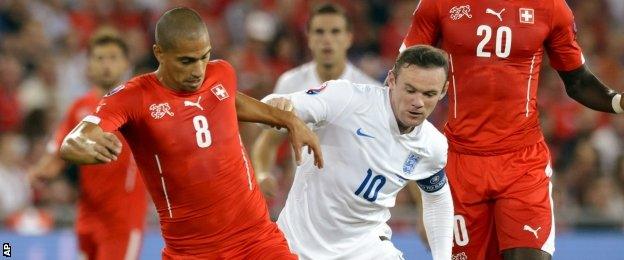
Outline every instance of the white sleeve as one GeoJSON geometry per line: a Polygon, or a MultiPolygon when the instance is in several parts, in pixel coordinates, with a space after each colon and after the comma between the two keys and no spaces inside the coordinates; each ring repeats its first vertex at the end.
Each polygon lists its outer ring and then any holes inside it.
{"type": "Polygon", "coordinates": [[[262,103],[273,98],[281,97],[289,99],[293,104],[297,116],[306,123],[311,123],[317,126],[323,125],[332,121],[343,112],[350,102],[354,95],[354,87],[349,81],[343,80],[334,80],[323,83],[319,88],[296,92],[289,94],[272,94],[262,99],[262,103]]]}
{"type": "Polygon", "coordinates": [[[451,259],[453,238],[453,225],[454,211],[452,198],[450,189],[448,184],[445,182],[444,186],[434,192],[429,192],[421,188],[423,212],[423,220],[428,241],[431,249],[432,255],[434,260],[451,259]]]}

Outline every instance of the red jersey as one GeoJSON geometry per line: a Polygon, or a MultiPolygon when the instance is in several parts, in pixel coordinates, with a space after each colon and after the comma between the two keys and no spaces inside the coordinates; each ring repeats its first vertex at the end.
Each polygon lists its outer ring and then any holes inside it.
{"type": "Polygon", "coordinates": [[[402,47],[418,44],[440,45],[449,55],[450,60],[449,115],[445,130],[450,149],[460,153],[488,155],[504,153],[520,149],[543,140],[539,124],[537,106],[537,94],[538,78],[545,50],[548,54],[551,66],[558,71],[570,71],[578,68],[584,63],[581,51],[575,39],[576,30],[572,13],[564,0],[545,0],[541,1],[525,0],[506,1],[494,0],[422,0],[414,13],[412,24],[402,47]]]}
{"type": "Polygon", "coordinates": [[[230,64],[220,59],[207,63],[205,81],[196,92],[177,92],[162,85],[154,73],[145,74],[134,78],[110,93],[102,100],[95,115],[102,129],[106,131],[120,130],[132,149],[139,168],[158,211],[163,235],[168,251],[196,255],[219,251],[232,247],[239,247],[256,234],[251,230],[272,225],[264,199],[254,180],[253,170],[240,138],[235,103],[237,85],[235,73],[230,64]]]}
{"type": "MultiPolygon", "coordinates": [[[[132,229],[143,229],[145,220],[147,202],[145,186],[141,180],[131,153],[130,149],[123,149],[122,153],[118,156],[118,160],[110,163],[98,165],[80,165],[78,212],[76,227],[79,233],[91,231],[126,231],[132,229]]],[[[97,90],[93,89],[74,103],[70,108],[66,116],[55,133],[55,151],[59,147],[65,137],[83,118],[91,113],[97,106],[101,97],[97,90]]],[[[120,133],[116,133],[122,143],[126,144],[120,133]]]]}

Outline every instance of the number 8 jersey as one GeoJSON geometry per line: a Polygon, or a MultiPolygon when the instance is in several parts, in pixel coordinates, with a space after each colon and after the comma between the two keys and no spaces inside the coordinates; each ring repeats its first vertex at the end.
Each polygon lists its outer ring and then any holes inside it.
{"type": "Polygon", "coordinates": [[[269,95],[265,100],[275,97],[286,97],[292,101],[297,115],[304,121],[313,125],[321,143],[325,164],[323,169],[316,168],[312,155],[305,154],[301,165],[297,168],[294,181],[284,208],[279,216],[278,223],[293,250],[303,259],[398,259],[400,254],[389,241],[381,241],[379,236],[390,237],[389,229],[385,222],[390,218],[389,208],[394,206],[397,193],[411,181],[416,181],[424,192],[437,192],[447,184],[443,169],[446,163],[447,151],[446,139],[433,125],[426,120],[409,133],[401,135],[390,103],[388,88],[352,83],[343,79],[324,83],[320,88],[286,95],[269,95]]]}
{"type": "Polygon", "coordinates": [[[174,91],[161,85],[154,73],[139,76],[118,87],[105,96],[89,120],[96,122],[105,132],[119,129],[129,144],[158,212],[163,236],[168,250],[197,254],[216,252],[230,245],[239,245],[256,234],[251,231],[272,225],[264,200],[253,178],[253,170],[240,140],[235,106],[236,80],[233,68],[225,61],[218,60],[209,62],[206,68],[206,77],[202,85],[197,91],[190,93],[174,91]]]}
{"type": "Polygon", "coordinates": [[[488,155],[505,153],[535,144],[544,138],[540,131],[537,107],[537,89],[542,61],[545,50],[553,68],[559,71],[570,71],[578,68],[584,63],[581,51],[576,41],[576,30],[572,13],[564,0],[542,0],[538,1],[520,0],[509,1],[491,0],[421,0],[414,14],[412,24],[403,44],[403,48],[419,44],[438,45],[450,55],[449,117],[445,132],[451,150],[466,154],[488,155]]]}

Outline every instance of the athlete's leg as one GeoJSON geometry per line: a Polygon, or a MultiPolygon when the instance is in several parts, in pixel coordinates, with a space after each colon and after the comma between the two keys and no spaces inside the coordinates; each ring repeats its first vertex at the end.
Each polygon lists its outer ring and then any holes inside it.
{"type": "Polygon", "coordinates": [[[500,193],[496,194],[495,218],[497,233],[499,240],[499,246],[504,253],[506,259],[550,259],[543,257],[552,255],[554,251],[554,237],[555,239],[552,193],[552,185],[550,178],[552,171],[549,165],[549,155],[546,145],[542,142],[522,150],[510,156],[504,172],[497,177],[497,183],[502,185],[498,187],[500,193]]]}
{"type": "Polygon", "coordinates": [[[493,260],[500,259],[496,238],[493,216],[493,203],[488,196],[488,187],[487,182],[483,176],[489,167],[488,157],[483,157],[466,155],[449,152],[446,170],[449,183],[451,188],[455,211],[453,259],[484,259],[493,260]]]}

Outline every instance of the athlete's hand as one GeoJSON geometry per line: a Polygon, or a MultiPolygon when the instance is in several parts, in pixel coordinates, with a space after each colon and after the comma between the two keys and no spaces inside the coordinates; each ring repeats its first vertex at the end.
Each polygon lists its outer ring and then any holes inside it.
{"type": "Polygon", "coordinates": [[[80,164],[106,163],[117,160],[117,156],[120,154],[122,146],[120,141],[114,134],[102,131],[102,129],[98,126],[90,123],[82,122],[64,140],[60,150],[62,158],[80,164]]]}
{"type": "MultiPolygon", "coordinates": [[[[292,112],[294,109],[293,103],[289,100],[285,98],[273,98],[266,101],[266,104],[274,107],[278,109],[290,112],[292,112]]],[[[282,127],[276,126],[275,129],[280,130],[281,128],[282,127]]]]}
{"type": "Polygon", "coordinates": [[[267,104],[277,108],[281,110],[292,112],[294,107],[293,104],[290,100],[289,100],[285,98],[272,98],[274,99],[267,100],[266,103],[267,104]]]}
{"type": "Polygon", "coordinates": [[[319,143],[318,138],[306,124],[292,113],[290,113],[291,117],[287,125],[290,142],[293,148],[295,154],[295,158],[297,165],[301,165],[301,150],[304,146],[308,146],[308,154],[313,152],[315,160],[314,164],[319,168],[323,168],[323,161],[322,154],[319,143]]]}

